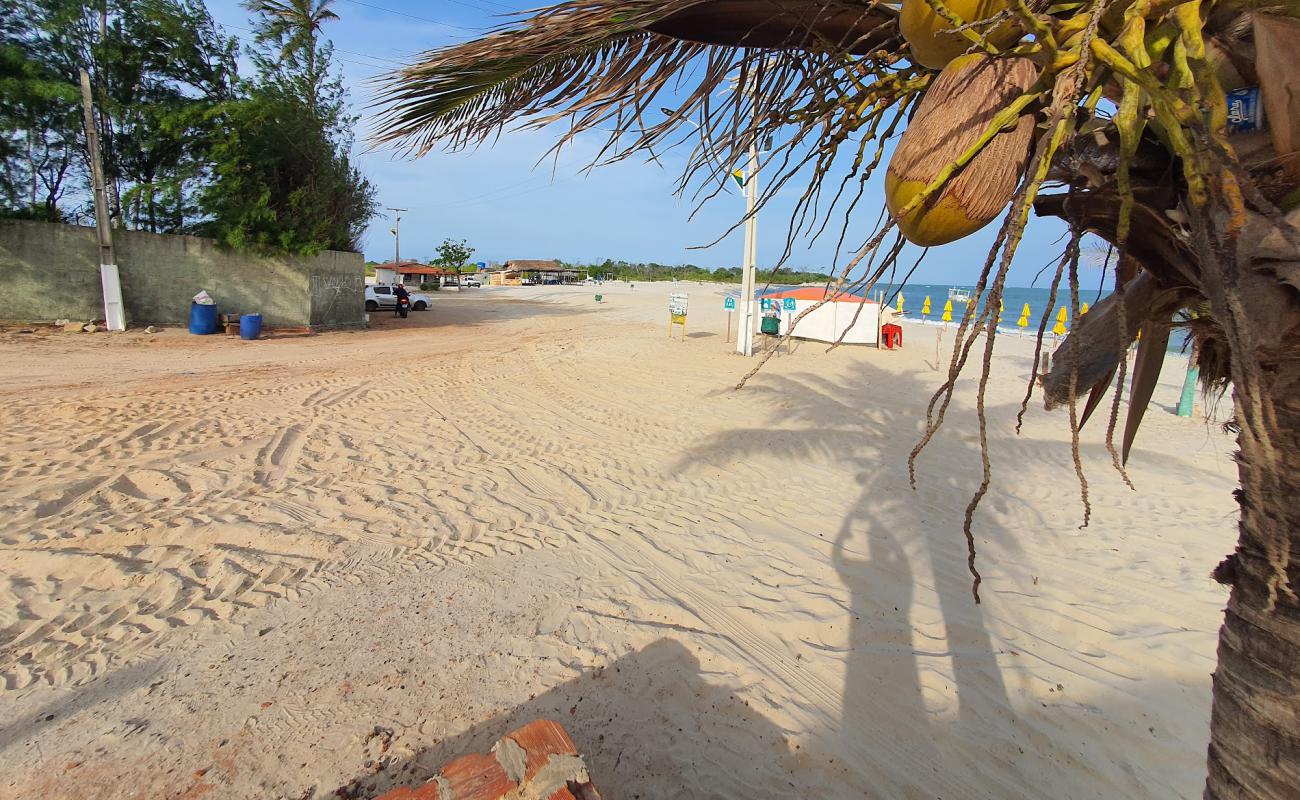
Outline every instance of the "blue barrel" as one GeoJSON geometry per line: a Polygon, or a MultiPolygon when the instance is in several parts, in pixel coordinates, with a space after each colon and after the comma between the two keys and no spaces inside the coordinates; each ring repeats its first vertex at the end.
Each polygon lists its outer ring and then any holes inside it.
{"type": "Polygon", "coordinates": [[[245,340],[254,340],[259,338],[262,328],[262,315],[258,313],[256,314],[244,314],[240,316],[240,337],[245,340]]]}
{"type": "Polygon", "coordinates": [[[218,328],[218,313],[216,304],[201,304],[192,302],[189,321],[189,333],[199,335],[207,335],[216,333],[218,328]]]}

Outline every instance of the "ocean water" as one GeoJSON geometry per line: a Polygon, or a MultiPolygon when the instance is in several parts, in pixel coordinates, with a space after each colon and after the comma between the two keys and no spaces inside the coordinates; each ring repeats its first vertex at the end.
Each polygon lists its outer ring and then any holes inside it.
{"type": "MultiPolygon", "coordinates": [[[[1050,289],[1046,288],[1004,287],[1003,306],[999,327],[1014,331],[1023,308],[1027,304],[1030,309],[1028,331],[1036,331],[1043,312],[1050,311],[1049,330],[1054,323],[1059,310],[1069,306],[1069,287],[1062,286],[1049,310],[1050,289]]],[[[921,312],[926,296],[931,299],[931,313],[927,319],[937,320],[941,318],[950,288],[964,289],[973,295],[974,287],[970,285],[959,286],[920,284],[911,284],[902,287],[890,286],[877,286],[873,293],[882,291],[887,302],[896,308],[899,293],[904,299],[903,317],[911,319],[923,319],[921,312]]],[[[1096,286],[1088,288],[1080,286],[1079,301],[1092,305],[1110,294],[1109,289],[1099,291],[1096,286]]],[[[960,303],[954,302],[953,321],[959,321],[964,310],[960,303]]],[[[981,311],[985,301],[981,300],[981,311]]]]}
{"type": "MultiPolygon", "coordinates": [[[[1036,334],[1041,317],[1046,310],[1051,314],[1046,328],[1050,332],[1061,309],[1069,306],[1069,286],[1063,282],[1049,310],[1050,289],[1043,287],[1004,287],[1003,307],[998,326],[1000,331],[1015,334],[1021,332],[1018,323],[1023,307],[1028,304],[1030,311],[1027,325],[1023,330],[1026,335],[1036,334]]],[[[974,285],[908,284],[902,287],[879,283],[872,291],[872,296],[882,293],[887,304],[896,308],[899,293],[903,298],[903,318],[939,324],[950,288],[965,289],[973,295],[974,285]],[[927,317],[921,314],[926,296],[931,300],[931,312],[927,317]]],[[[1095,283],[1090,286],[1080,285],[1078,300],[1091,306],[1111,294],[1110,288],[1100,289],[1095,283]]],[[[1175,330],[1171,336],[1168,349],[1172,352],[1184,352],[1186,337],[1185,331],[1175,330]]],[[[954,302],[952,316],[953,324],[960,322],[964,309],[959,302],[954,302]]],[[[772,287],[771,292],[786,287],[772,287]]],[[[981,311],[985,301],[981,299],[981,311]]]]}

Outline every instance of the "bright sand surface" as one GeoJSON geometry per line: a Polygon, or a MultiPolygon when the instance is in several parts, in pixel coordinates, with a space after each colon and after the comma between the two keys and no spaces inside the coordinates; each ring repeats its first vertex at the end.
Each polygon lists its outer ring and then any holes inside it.
{"type": "Polygon", "coordinates": [[[1226,592],[1206,576],[1235,541],[1231,443],[1218,424],[1173,415],[1185,362],[1172,355],[1129,464],[1137,492],[1125,488],[1103,446],[1105,416],[1091,422],[1081,445],[1093,512],[1084,530],[1065,413],[1032,404],[1020,436],[1013,431],[1033,343],[1000,336],[988,396],[993,485],[974,518],[983,604],[973,603],[960,520],[980,477],[974,369],[961,382],[944,428],[918,460],[915,492],[906,465],[941,373],[934,369],[935,329],[909,326],[903,351],[804,343],[772,360],[744,391],[731,388],[750,366],[723,341],[722,287],[692,284],[687,339],[667,339],[667,283],[591,288],[540,287],[447,291],[406,322],[377,317],[378,330],[247,341],[168,330],[160,334],[0,334],[0,546],[0,797],[330,797],[342,785],[359,798],[426,777],[457,754],[484,751],[499,735],[536,716],[558,719],[571,731],[607,798],[1163,798],[1200,796],[1217,628],[1226,592]]]}

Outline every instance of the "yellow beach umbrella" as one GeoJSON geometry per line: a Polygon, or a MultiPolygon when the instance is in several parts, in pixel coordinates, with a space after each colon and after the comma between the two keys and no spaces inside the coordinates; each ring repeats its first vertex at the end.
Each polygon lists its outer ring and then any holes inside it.
{"type": "Polygon", "coordinates": [[[998,324],[1001,324],[1004,310],[1004,306],[1003,301],[999,298],[999,307],[998,324]]]}
{"type": "Polygon", "coordinates": [[[897,296],[897,302],[896,309],[897,313],[901,316],[904,312],[904,295],[900,292],[897,296]]]}
{"type": "Polygon", "coordinates": [[[1031,314],[1031,310],[1029,304],[1025,303],[1023,307],[1019,318],[1016,324],[1022,329],[1028,326],[1029,322],[1029,318],[1031,314]]]}
{"type": "Polygon", "coordinates": [[[953,307],[952,302],[949,298],[946,302],[943,309],[942,321],[947,322],[952,322],[952,315],[953,307]]]}
{"type": "Polygon", "coordinates": [[[1080,316],[1087,314],[1089,310],[1089,306],[1087,302],[1083,302],[1081,306],[1080,316]]]}
{"type": "Polygon", "coordinates": [[[922,313],[923,317],[928,317],[931,313],[931,300],[929,296],[926,296],[924,299],[923,305],[921,313],[922,313]]]}
{"type": "Polygon", "coordinates": [[[1057,321],[1053,328],[1053,333],[1059,336],[1067,333],[1066,322],[1068,317],[1066,307],[1062,305],[1057,316],[1057,321]]]}

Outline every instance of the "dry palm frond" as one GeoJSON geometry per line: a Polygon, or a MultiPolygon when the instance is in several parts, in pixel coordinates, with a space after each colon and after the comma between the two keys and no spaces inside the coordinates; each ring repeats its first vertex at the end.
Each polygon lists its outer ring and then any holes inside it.
{"type": "Polygon", "coordinates": [[[607,140],[592,164],[695,141],[678,188],[702,204],[722,190],[733,164],[742,163],[751,144],[768,141],[779,129],[783,135],[761,165],[767,180],[759,208],[791,181],[808,181],[790,226],[820,235],[839,201],[856,202],[867,177],[880,161],[884,140],[898,129],[929,77],[902,60],[906,48],[897,37],[896,12],[871,0],[574,0],[539,11],[516,27],[499,30],[482,39],[422,55],[420,61],[381,80],[381,113],[372,139],[418,156],[438,146],[456,149],[481,143],[514,122],[538,127],[563,119],[568,126],[556,149],[588,130],[607,140]],[[826,206],[819,187],[843,145],[858,149],[838,192],[826,206]],[[843,191],[857,177],[858,194],[843,191]],[[881,45],[866,56],[852,55],[881,45]]]}
{"type": "MultiPolygon", "coordinates": [[[[383,79],[385,112],[374,135],[379,142],[401,142],[418,156],[440,143],[455,147],[483,140],[514,120],[546,113],[536,124],[545,124],[558,116],[596,110],[609,113],[585,114],[579,126],[590,128],[658,94],[674,78],[707,62],[703,71],[692,75],[699,87],[689,106],[699,105],[735,71],[770,60],[758,48],[800,47],[854,53],[889,39],[896,31],[893,12],[872,2],[779,0],[755,3],[736,0],[575,0],[539,11],[520,27],[499,30],[481,39],[423,55],[420,62],[383,79]]],[[[769,92],[787,87],[749,85],[745,90],[769,92]]]]}

